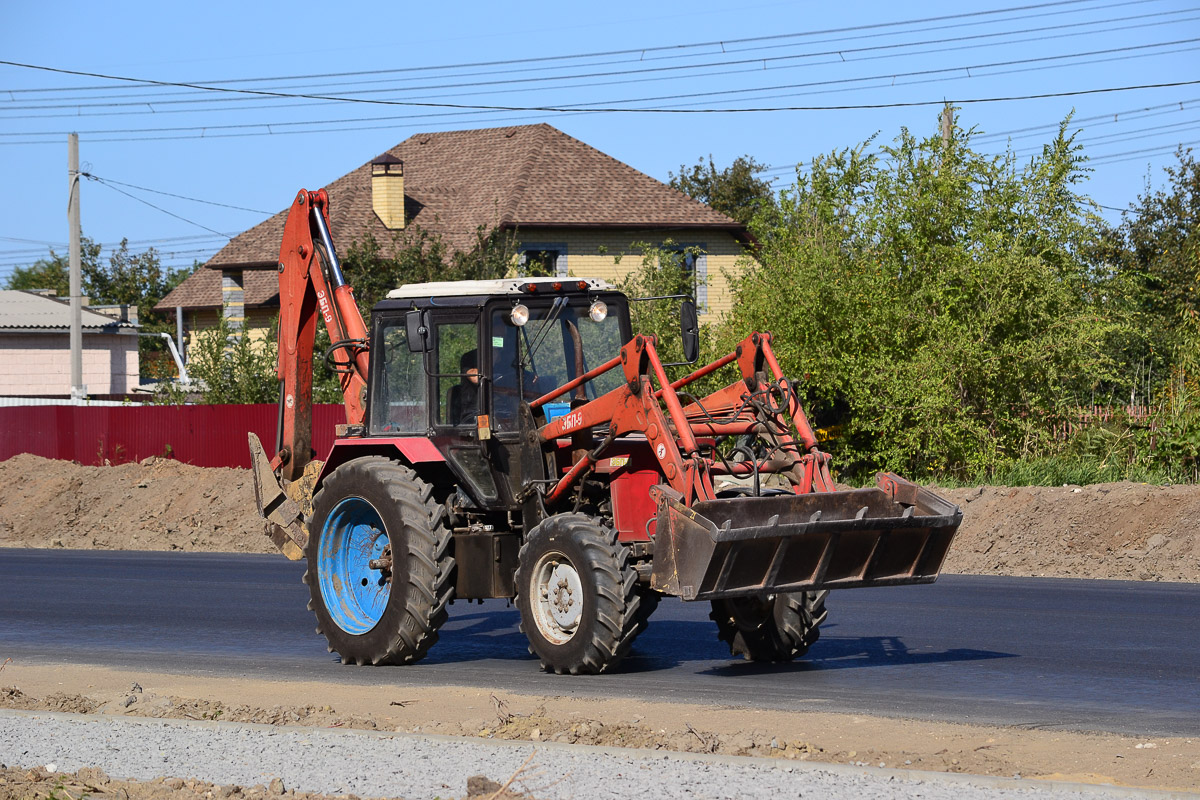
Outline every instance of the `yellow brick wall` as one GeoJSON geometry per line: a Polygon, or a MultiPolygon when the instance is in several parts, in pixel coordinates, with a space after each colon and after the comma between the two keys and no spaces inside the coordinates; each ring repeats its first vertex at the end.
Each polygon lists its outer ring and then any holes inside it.
{"type": "Polygon", "coordinates": [[[388,230],[400,230],[405,228],[404,180],[403,174],[391,173],[372,174],[372,197],[373,211],[388,230]]]}
{"type": "Polygon", "coordinates": [[[659,247],[670,239],[677,246],[701,246],[706,254],[707,304],[701,311],[701,322],[712,322],[730,308],[731,299],[726,274],[738,270],[737,261],[744,253],[743,247],[729,232],[708,230],[667,230],[639,231],[635,230],[545,229],[519,229],[517,237],[521,243],[561,243],[567,245],[567,268],[570,275],[576,277],[596,277],[615,283],[642,265],[642,257],[633,245],[641,241],[659,247]]]}
{"type": "MultiPolygon", "coordinates": [[[[245,311],[244,329],[248,332],[252,340],[259,340],[267,336],[279,311],[278,307],[247,307],[245,311]]],[[[217,326],[221,313],[220,309],[205,309],[185,311],[185,325],[187,345],[189,349],[194,346],[197,335],[217,326]]]]}

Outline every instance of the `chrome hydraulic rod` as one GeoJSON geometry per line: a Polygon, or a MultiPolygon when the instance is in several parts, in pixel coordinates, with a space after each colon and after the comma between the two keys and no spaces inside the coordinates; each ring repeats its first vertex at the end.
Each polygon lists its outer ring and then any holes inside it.
{"type": "Polygon", "coordinates": [[[310,207],[310,218],[317,231],[320,241],[324,247],[328,258],[330,289],[336,289],[346,284],[328,226],[319,204],[313,202],[310,207]]]}

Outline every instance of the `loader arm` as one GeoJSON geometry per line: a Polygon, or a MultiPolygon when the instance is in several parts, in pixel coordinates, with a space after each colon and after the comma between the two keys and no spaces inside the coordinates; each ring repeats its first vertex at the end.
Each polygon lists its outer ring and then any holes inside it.
{"type": "MultiPolygon", "coordinates": [[[[543,444],[590,429],[607,430],[608,441],[632,433],[644,435],[669,485],[679,494],[684,505],[717,498],[710,475],[757,471],[786,473],[794,494],[835,491],[828,467],[829,455],[819,450],[812,428],[795,392],[783,374],[771,347],[771,333],[754,333],[737,345],[734,352],[675,382],[669,382],[657,350],[655,336],[637,336],[621,348],[621,355],[530,403],[534,410],[601,374],[620,365],[626,381],[620,387],[546,424],[537,432],[543,444]],[[767,435],[778,457],[773,462],[732,464],[701,457],[698,436],[729,436],[757,432],[767,435]],[[723,389],[684,407],[676,391],[730,364],[736,364],[742,378],[723,389]]],[[[565,497],[582,475],[594,468],[606,445],[602,445],[581,459],[547,491],[546,502],[551,505],[565,497]]]]}
{"type": "Polygon", "coordinates": [[[839,491],[793,384],[782,373],[767,332],[755,332],[738,344],[734,351],[676,381],[668,382],[653,336],[637,336],[623,347],[619,357],[529,403],[535,410],[602,372],[621,366],[626,381],[608,393],[544,424],[536,432],[545,448],[580,431],[600,430],[605,438],[544,489],[545,507],[559,510],[619,437],[635,435],[655,460],[661,481],[647,489],[658,510],[645,529],[653,549],[651,588],[687,600],[716,600],[842,588],[929,583],[936,579],[962,517],[959,507],[891,473],[879,474],[876,487],[839,491]],[[678,391],[724,367],[736,368],[741,376],[730,385],[684,404],[678,391]],[[752,437],[763,443],[760,451],[738,445],[741,461],[721,452],[717,442],[724,437],[752,437]],[[750,490],[723,496],[715,490],[719,479],[752,479],[750,490]],[[776,486],[764,493],[758,483],[764,477],[776,479],[776,486]]]}

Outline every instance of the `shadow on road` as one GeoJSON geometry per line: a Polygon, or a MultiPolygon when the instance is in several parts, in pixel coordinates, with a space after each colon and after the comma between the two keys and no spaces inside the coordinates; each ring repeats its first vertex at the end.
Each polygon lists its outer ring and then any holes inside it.
{"type": "MultiPolygon", "coordinates": [[[[637,639],[629,656],[623,661],[619,671],[623,673],[653,672],[672,669],[686,663],[700,663],[702,673],[717,675],[742,675],[853,669],[987,660],[1017,657],[1014,653],[964,648],[941,650],[910,650],[898,636],[838,637],[830,632],[836,625],[826,626],[824,635],[803,659],[781,664],[750,662],[732,657],[726,645],[717,638],[716,626],[709,621],[652,619],[647,630],[637,639]],[[702,662],[717,662],[708,667],[702,662]]],[[[439,643],[430,653],[426,663],[456,663],[481,659],[530,660],[526,637],[518,630],[518,616],[515,609],[481,611],[453,614],[442,631],[439,643]]]]}
{"type": "Polygon", "coordinates": [[[792,662],[776,664],[744,661],[713,667],[703,671],[707,674],[727,675],[771,674],[793,672],[805,672],[961,662],[1014,658],[1019,656],[1013,653],[965,648],[954,648],[943,650],[910,650],[899,637],[890,636],[870,637],[847,637],[823,636],[810,650],[805,658],[792,662]]]}

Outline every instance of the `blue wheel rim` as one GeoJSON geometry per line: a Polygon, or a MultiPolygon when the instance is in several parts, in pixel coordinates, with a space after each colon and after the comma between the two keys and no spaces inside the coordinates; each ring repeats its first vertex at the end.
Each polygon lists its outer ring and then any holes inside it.
{"type": "Polygon", "coordinates": [[[369,502],[360,497],[348,497],[339,502],[328,515],[322,528],[317,568],[319,584],[325,606],[333,622],[346,633],[357,635],[366,633],[378,623],[385,611],[390,590],[390,582],[385,581],[382,571],[370,568],[369,562],[382,556],[390,541],[379,514],[369,502]]]}

